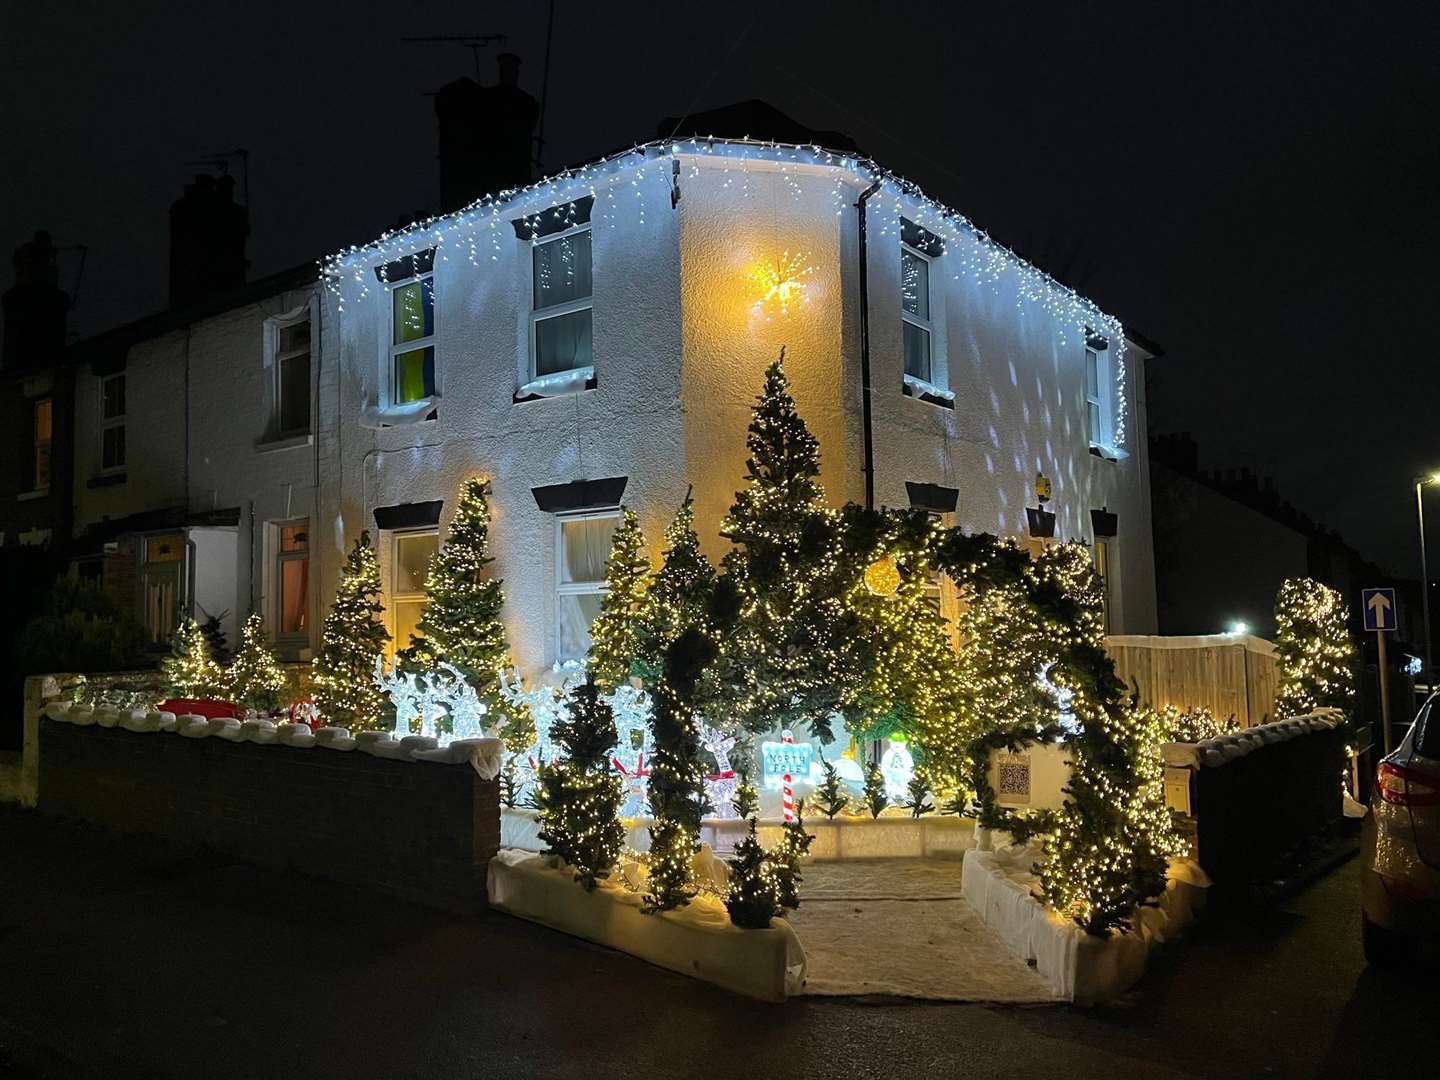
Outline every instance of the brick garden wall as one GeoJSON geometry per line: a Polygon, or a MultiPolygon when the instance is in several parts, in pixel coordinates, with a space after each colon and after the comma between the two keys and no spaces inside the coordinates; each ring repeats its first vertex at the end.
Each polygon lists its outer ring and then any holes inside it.
{"type": "Polygon", "coordinates": [[[217,738],[190,739],[167,733],[142,734],[93,726],[81,727],[40,720],[38,806],[43,812],[90,821],[128,832],[159,834],[201,844],[251,861],[374,888],[424,904],[463,912],[484,907],[486,866],[500,844],[498,782],[482,780],[469,764],[418,763],[378,758],[363,753],[234,743],[217,738]]]}

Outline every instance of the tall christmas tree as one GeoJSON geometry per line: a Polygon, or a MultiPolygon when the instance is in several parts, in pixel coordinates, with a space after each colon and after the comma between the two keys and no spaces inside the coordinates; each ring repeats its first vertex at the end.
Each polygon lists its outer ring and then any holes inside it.
{"type": "Polygon", "coordinates": [[[589,891],[598,879],[606,878],[618,859],[626,835],[618,816],[624,797],[623,782],[609,760],[618,735],[612,711],[601,697],[593,676],[570,692],[566,713],[553,727],[550,735],[562,758],[543,769],[539,775],[540,838],[572,867],[577,881],[589,891]]]}
{"type": "Polygon", "coordinates": [[[659,674],[659,659],[666,648],[688,629],[697,628],[703,633],[710,634],[711,607],[716,581],[715,571],[701,550],[698,535],[695,529],[693,498],[688,490],[685,499],[664,534],[666,544],[661,567],[656,573],[650,592],[650,607],[638,633],[640,651],[652,679],[659,674]]]}
{"type": "Polygon", "coordinates": [[[282,694],[286,687],[286,677],[268,640],[260,614],[252,612],[242,627],[240,648],[236,654],[227,673],[227,681],[231,699],[248,712],[269,713],[280,707],[282,694]]]}
{"type": "Polygon", "coordinates": [[[1280,679],[1275,704],[1277,719],[1305,714],[1321,707],[1335,707],[1352,716],[1355,708],[1355,649],[1347,630],[1344,600],[1339,592],[1310,578],[1297,578],[1284,581],[1274,602],[1277,633],[1275,644],[1279,661],[1280,679]]]}
{"type": "Polygon", "coordinates": [[[181,617],[171,641],[171,654],[160,663],[165,692],[169,698],[186,699],[211,698],[223,692],[225,680],[223,671],[212,658],[208,641],[202,629],[192,617],[181,617]]]}
{"type": "Polygon", "coordinates": [[[347,558],[332,606],[323,623],[321,647],[312,664],[315,703],[325,724],[359,730],[378,728],[384,698],[371,677],[376,657],[384,650],[390,636],[378,618],[384,610],[379,600],[381,585],[378,563],[368,532],[362,532],[347,558]]]}
{"type": "Polygon", "coordinates": [[[783,358],[770,366],[748,430],[747,487],[737,493],[720,531],[736,546],[725,558],[724,571],[740,602],[740,623],[726,644],[724,684],[734,688],[730,705],[745,728],[756,732],[805,724],[826,740],[831,736],[829,718],[845,697],[848,673],[843,662],[844,644],[853,623],[844,597],[850,580],[839,539],[839,516],[825,504],[819,476],[819,446],[798,413],[782,364],[783,358]]]}
{"type": "Polygon", "coordinates": [[[655,821],[650,830],[649,892],[645,898],[645,910],[651,912],[683,906],[694,893],[692,860],[697,847],[704,800],[703,787],[704,769],[701,762],[695,703],[698,685],[715,656],[714,640],[697,628],[690,628],[665,650],[664,673],[654,687],[652,719],[653,747],[648,795],[655,821]]]}
{"type": "Polygon", "coordinates": [[[502,582],[484,576],[484,567],[489,563],[488,548],[490,482],[487,478],[473,477],[463,482],[445,543],[430,564],[426,585],[427,603],[409,647],[403,652],[403,664],[408,670],[433,671],[441,660],[452,664],[466,676],[489,715],[506,718],[504,737],[511,750],[523,749],[533,740],[533,724],[527,710],[510,702],[500,693],[499,672],[510,667],[508,644],[500,614],[503,603],[502,582]]]}
{"type": "Polygon", "coordinates": [[[630,678],[638,657],[638,632],[649,611],[650,605],[647,588],[651,570],[638,517],[628,509],[622,509],[622,522],[614,532],[605,570],[606,592],[602,598],[600,610],[590,628],[591,642],[588,668],[602,688],[609,691],[630,678]]]}

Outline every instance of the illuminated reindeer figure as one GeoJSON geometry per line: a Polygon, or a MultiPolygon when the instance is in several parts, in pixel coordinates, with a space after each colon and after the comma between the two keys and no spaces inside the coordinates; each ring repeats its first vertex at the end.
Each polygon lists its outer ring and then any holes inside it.
{"type": "Polygon", "coordinates": [[[728,755],[735,743],[735,737],[699,722],[699,735],[702,746],[716,758],[716,772],[705,777],[704,782],[705,795],[711,806],[711,814],[716,817],[731,818],[736,816],[732,804],[737,784],[736,776],[728,755]]]}

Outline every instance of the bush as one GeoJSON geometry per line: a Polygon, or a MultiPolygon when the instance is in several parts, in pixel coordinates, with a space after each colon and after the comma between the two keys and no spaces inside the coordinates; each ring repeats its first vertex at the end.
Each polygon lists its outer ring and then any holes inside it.
{"type": "Polygon", "coordinates": [[[53,586],[46,600],[44,611],[27,622],[18,642],[19,666],[23,674],[112,671],[148,664],[145,654],[146,635],[133,614],[93,584],[62,576],[53,586]]]}

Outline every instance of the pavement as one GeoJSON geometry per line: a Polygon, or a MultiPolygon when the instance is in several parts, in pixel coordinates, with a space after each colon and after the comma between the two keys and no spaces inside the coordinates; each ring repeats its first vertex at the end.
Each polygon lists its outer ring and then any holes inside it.
{"type": "Polygon", "coordinates": [[[298,874],[285,874],[0,807],[0,1077],[17,1080],[68,1078],[345,1077],[363,1078],[556,1077],[989,1077],[1355,1076],[1428,1074],[1440,1048],[1438,975],[1368,971],[1361,958],[1353,860],[1258,916],[1207,919],[1185,940],[1158,953],[1146,978],[1124,1000],[1096,1009],[922,1003],[885,998],[800,998],[780,1007],[753,1002],[500,914],[462,919],[298,874]]]}

